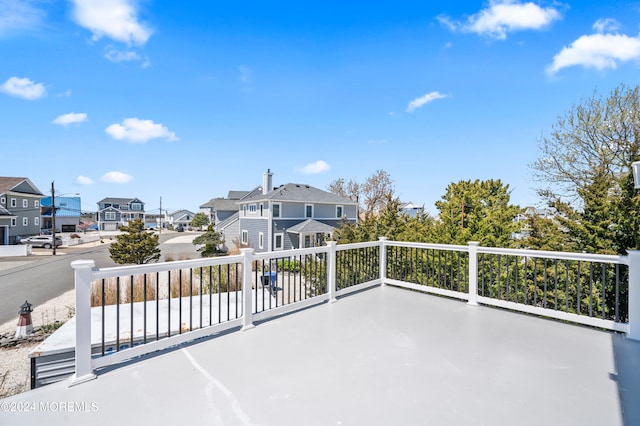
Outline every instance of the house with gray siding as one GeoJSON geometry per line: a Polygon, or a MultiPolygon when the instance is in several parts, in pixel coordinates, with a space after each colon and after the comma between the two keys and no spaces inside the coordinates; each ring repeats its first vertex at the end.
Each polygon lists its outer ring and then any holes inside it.
{"type": "Polygon", "coordinates": [[[17,177],[0,177],[0,245],[14,244],[21,238],[35,235],[39,235],[41,227],[41,216],[40,212],[41,200],[44,196],[42,192],[27,178],[17,177]]]}
{"type": "Polygon", "coordinates": [[[205,213],[209,219],[210,223],[214,225],[224,221],[233,215],[238,214],[238,201],[249,194],[252,191],[229,191],[226,198],[218,197],[220,198],[214,198],[200,206],[200,212],[205,213]]]}
{"type": "Polygon", "coordinates": [[[168,215],[168,222],[170,226],[176,227],[180,225],[184,228],[190,227],[190,222],[192,221],[195,214],[188,210],[183,209],[179,210],[173,212],[168,215]]]}
{"type": "Polygon", "coordinates": [[[98,205],[97,219],[99,230],[106,231],[115,231],[122,225],[127,225],[129,221],[136,219],[141,219],[144,223],[145,219],[144,203],[137,198],[105,198],[97,203],[98,205]]]}
{"type": "Polygon", "coordinates": [[[242,245],[254,248],[257,251],[274,251],[323,245],[325,240],[344,220],[356,223],[358,210],[357,203],[347,198],[304,184],[289,183],[273,188],[273,175],[269,169],[263,176],[263,185],[238,201],[238,216],[239,238],[242,245]]]}

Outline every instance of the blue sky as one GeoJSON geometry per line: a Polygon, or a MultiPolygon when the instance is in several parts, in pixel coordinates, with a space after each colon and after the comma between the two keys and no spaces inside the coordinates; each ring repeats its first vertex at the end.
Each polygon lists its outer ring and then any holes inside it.
{"type": "Polygon", "coordinates": [[[0,142],[2,147],[0,176],[28,177],[45,193],[54,180],[59,193],[81,193],[83,209],[95,210],[97,201],[105,197],[139,197],[150,211],[159,208],[160,196],[167,210],[185,208],[194,211],[211,198],[260,185],[267,167],[274,172],[274,184],[305,183],[324,189],[337,178],[362,181],[379,169],[388,171],[402,200],[423,204],[430,213],[450,182],[469,179],[500,179],[512,187],[512,201],[523,206],[538,203],[529,166],[537,156],[538,141],[567,109],[595,91],[606,94],[621,83],[634,87],[640,80],[640,2],[631,1],[585,2],[464,1],[448,2],[407,1],[381,2],[195,2],[108,0],[0,0],[0,142]]]}

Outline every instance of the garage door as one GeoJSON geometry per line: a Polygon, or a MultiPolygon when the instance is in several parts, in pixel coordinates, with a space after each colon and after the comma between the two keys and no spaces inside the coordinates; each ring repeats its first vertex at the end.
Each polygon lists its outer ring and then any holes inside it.
{"type": "Polygon", "coordinates": [[[113,223],[108,223],[104,224],[104,230],[107,231],[116,231],[117,229],[117,224],[113,223]]]}

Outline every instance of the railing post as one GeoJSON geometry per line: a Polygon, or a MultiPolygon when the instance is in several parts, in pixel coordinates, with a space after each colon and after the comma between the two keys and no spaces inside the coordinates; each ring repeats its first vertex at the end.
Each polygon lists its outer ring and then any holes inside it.
{"type": "Polygon", "coordinates": [[[472,241],[468,243],[469,247],[469,268],[468,275],[469,279],[468,288],[468,305],[477,305],[478,273],[478,250],[479,242],[472,241]]]}
{"type": "Polygon", "coordinates": [[[337,271],[337,261],[336,257],[337,249],[336,251],[337,241],[327,241],[328,250],[327,257],[328,266],[327,269],[327,282],[329,299],[329,303],[333,303],[337,301],[335,295],[336,291],[337,271]]]}
{"type": "Polygon", "coordinates": [[[379,237],[380,249],[379,258],[380,275],[381,285],[385,286],[387,275],[387,263],[386,248],[386,244],[385,244],[388,239],[387,237],[379,237]]]}
{"type": "Polygon", "coordinates": [[[75,373],[71,379],[71,385],[82,383],[97,378],[92,369],[91,336],[92,319],[91,316],[91,284],[92,270],[95,266],[94,260],[76,260],[71,263],[71,267],[75,270],[74,274],[75,278],[75,331],[76,335],[75,354],[75,373]]]}
{"type": "Polygon", "coordinates": [[[640,250],[628,250],[629,270],[628,295],[628,303],[629,321],[627,338],[640,341],[640,250]]]}
{"type": "Polygon", "coordinates": [[[252,320],[252,282],[251,278],[252,270],[252,265],[254,249],[250,248],[244,248],[240,250],[243,257],[242,291],[243,305],[243,323],[242,330],[245,331],[255,327],[254,326],[252,320]]]}

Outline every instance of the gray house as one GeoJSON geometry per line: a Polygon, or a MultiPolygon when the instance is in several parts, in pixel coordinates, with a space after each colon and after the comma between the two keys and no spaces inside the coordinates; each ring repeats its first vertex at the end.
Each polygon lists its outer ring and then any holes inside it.
{"type": "Polygon", "coordinates": [[[129,221],[136,219],[141,219],[144,223],[145,219],[144,203],[137,198],[105,198],[97,203],[98,205],[97,219],[99,230],[106,231],[115,231],[122,225],[127,225],[129,221]]]}
{"type": "Polygon", "coordinates": [[[17,177],[0,177],[0,245],[15,244],[18,238],[39,235],[41,227],[40,202],[44,195],[29,179],[17,177]]]}
{"type": "Polygon", "coordinates": [[[257,251],[270,251],[317,246],[323,244],[326,237],[331,235],[340,222],[346,220],[355,223],[357,219],[357,203],[347,198],[303,184],[288,183],[274,189],[272,182],[273,176],[269,169],[263,176],[263,185],[238,201],[238,213],[239,239],[242,244],[253,248],[257,251]]]}
{"type": "Polygon", "coordinates": [[[217,224],[224,221],[230,217],[230,216],[237,215],[238,211],[238,201],[249,194],[251,191],[229,191],[227,198],[214,198],[200,206],[200,212],[205,213],[208,217],[211,224],[217,224]]]}
{"type": "Polygon", "coordinates": [[[214,225],[214,230],[220,233],[225,242],[221,248],[228,251],[232,246],[234,241],[239,239],[238,210],[238,202],[244,197],[251,193],[251,191],[245,191],[233,190],[228,192],[227,198],[220,197],[214,198],[205,203],[200,206],[200,212],[206,214],[209,219],[210,223],[214,225]]]}
{"type": "Polygon", "coordinates": [[[181,209],[183,210],[178,210],[169,214],[168,217],[168,221],[169,225],[173,225],[175,227],[181,225],[185,228],[187,228],[192,220],[195,214],[189,210],[181,209]]]}

